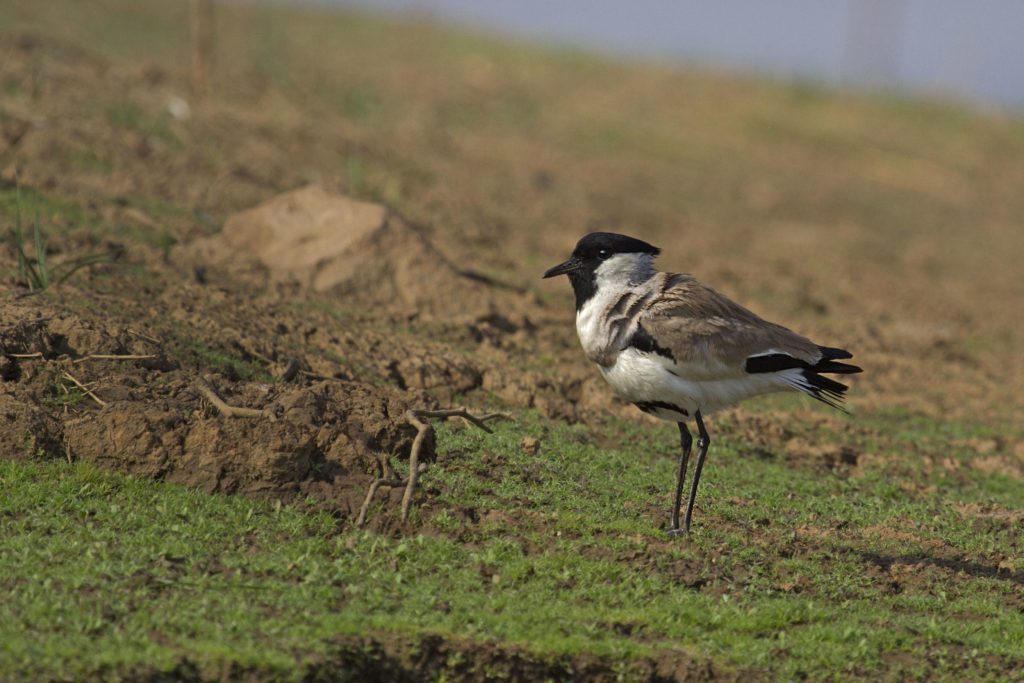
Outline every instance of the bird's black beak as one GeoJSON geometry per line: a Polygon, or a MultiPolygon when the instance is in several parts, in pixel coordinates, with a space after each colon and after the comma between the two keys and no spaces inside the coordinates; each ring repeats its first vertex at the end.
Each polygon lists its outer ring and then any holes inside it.
{"type": "Polygon", "coordinates": [[[574,256],[566,261],[549,269],[543,274],[543,278],[549,278],[569,273],[576,270],[582,266],[582,262],[574,256]]]}

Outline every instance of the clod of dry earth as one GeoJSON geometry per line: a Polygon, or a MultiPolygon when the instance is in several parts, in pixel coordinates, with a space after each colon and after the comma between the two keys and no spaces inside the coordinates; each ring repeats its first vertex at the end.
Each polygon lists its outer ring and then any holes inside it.
{"type": "Polygon", "coordinates": [[[334,290],[342,297],[357,297],[361,305],[377,304],[421,314],[466,317],[479,317],[495,310],[491,289],[456,269],[426,238],[395,213],[381,205],[332,194],[315,184],[277,196],[229,218],[219,236],[199,241],[193,248],[198,257],[208,259],[213,267],[237,267],[253,260],[278,277],[291,278],[316,291],[334,290]]]}

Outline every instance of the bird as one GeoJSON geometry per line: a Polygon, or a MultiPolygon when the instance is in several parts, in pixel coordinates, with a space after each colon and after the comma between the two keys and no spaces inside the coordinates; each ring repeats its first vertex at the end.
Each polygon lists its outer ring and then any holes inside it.
{"type": "Polygon", "coordinates": [[[825,375],[862,373],[862,368],[842,361],[854,357],[845,349],[819,345],[785,327],[767,321],[688,274],[657,271],[654,260],[662,250],[638,238],[610,232],[593,232],[580,238],[569,259],[545,271],[543,278],[567,275],[575,295],[576,329],[585,357],[596,364],[612,390],[647,414],[677,423],[681,439],[675,497],[667,533],[689,534],[699,481],[711,441],[703,417],[754,396],[781,391],[798,391],[841,411],[848,386],[825,375]],[[679,515],[693,438],[686,423],[692,419],[698,432],[696,460],[682,526],[679,515]]]}

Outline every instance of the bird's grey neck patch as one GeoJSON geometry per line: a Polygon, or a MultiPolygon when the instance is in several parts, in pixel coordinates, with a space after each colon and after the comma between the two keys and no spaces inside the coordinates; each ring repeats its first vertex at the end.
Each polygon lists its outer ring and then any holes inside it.
{"type": "Polygon", "coordinates": [[[653,261],[653,255],[644,253],[627,253],[625,254],[615,254],[606,260],[600,261],[596,265],[572,271],[568,274],[575,296],[577,314],[599,291],[606,293],[638,286],[649,280],[656,272],[653,261]]]}
{"type": "Polygon", "coordinates": [[[617,288],[627,286],[637,286],[649,280],[656,272],[651,254],[641,253],[627,253],[625,254],[616,254],[599,264],[595,271],[595,280],[598,288],[617,288]]]}

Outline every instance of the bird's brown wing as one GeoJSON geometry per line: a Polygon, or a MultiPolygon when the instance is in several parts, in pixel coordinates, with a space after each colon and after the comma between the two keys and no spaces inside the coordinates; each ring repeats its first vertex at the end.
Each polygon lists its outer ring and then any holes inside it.
{"type": "Polygon", "coordinates": [[[810,364],[818,362],[822,356],[820,348],[808,339],[782,326],[766,321],[713,289],[698,282],[691,276],[663,273],[660,291],[639,319],[638,335],[649,334],[650,342],[671,356],[676,364],[690,368],[703,367],[713,374],[730,370],[741,371],[747,358],[768,353],[781,353],[810,364]]]}

